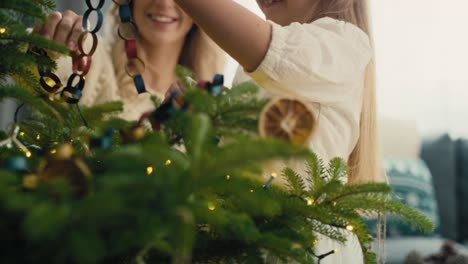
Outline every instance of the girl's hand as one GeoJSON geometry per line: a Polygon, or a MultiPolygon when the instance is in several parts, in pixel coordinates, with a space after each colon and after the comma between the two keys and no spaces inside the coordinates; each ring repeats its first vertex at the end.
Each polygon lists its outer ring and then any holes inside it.
{"type": "Polygon", "coordinates": [[[264,20],[232,0],[194,0],[190,1],[184,0],[174,0],[214,41],[238,62],[243,66],[246,71],[255,71],[264,58],[269,48],[270,42],[272,35],[272,28],[270,24],[264,20]]]}
{"type": "Polygon", "coordinates": [[[49,15],[47,20],[45,24],[39,24],[34,27],[33,32],[42,36],[46,38],[54,41],[59,44],[66,46],[70,51],[72,53],[76,52],[78,48],[78,39],[80,35],[83,31],[82,23],[83,17],[78,15],[72,11],[68,10],[62,13],[58,12],[53,12],[49,15]]]}

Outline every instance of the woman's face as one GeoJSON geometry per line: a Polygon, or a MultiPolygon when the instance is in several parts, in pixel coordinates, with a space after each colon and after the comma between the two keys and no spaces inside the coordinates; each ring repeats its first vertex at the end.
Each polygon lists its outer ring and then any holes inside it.
{"type": "Polygon", "coordinates": [[[259,6],[265,15],[267,19],[284,26],[296,22],[306,23],[311,21],[314,15],[315,6],[318,1],[316,0],[256,0],[259,6]]]}
{"type": "Polygon", "coordinates": [[[193,20],[176,5],[173,0],[133,0],[133,17],[138,29],[140,35],[144,40],[155,44],[168,43],[183,41],[193,25],[193,20]]]}

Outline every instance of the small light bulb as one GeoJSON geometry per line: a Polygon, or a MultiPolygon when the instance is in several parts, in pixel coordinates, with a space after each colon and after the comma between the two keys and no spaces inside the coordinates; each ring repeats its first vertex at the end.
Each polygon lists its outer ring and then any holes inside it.
{"type": "Polygon", "coordinates": [[[338,249],[334,249],[334,253],[337,253],[339,250],[338,249]]]}
{"type": "Polygon", "coordinates": [[[166,166],[172,165],[170,164],[172,163],[171,160],[166,160],[165,163],[166,166]]]}
{"type": "Polygon", "coordinates": [[[36,136],[36,140],[40,140],[40,138],[41,138],[39,134],[36,136]]]}
{"type": "Polygon", "coordinates": [[[208,202],[208,208],[210,211],[214,211],[216,208],[215,204],[212,202],[208,202]]]}
{"type": "Polygon", "coordinates": [[[231,176],[230,175],[226,175],[226,179],[229,180],[230,180],[231,176]]]}
{"type": "Polygon", "coordinates": [[[314,204],[314,200],[311,198],[307,198],[307,205],[310,206],[314,204]]]}
{"type": "Polygon", "coordinates": [[[55,149],[53,149],[49,152],[52,154],[56,154],[57,150],[55,149]]]}
{"type": "Polygon", "coordinates": [[[272,174],[271,172],[271,177],[276,178],[277,177],[277,173],[273,172],[272,174]]]}
{"type": "Polygon", "coordinates": [[[45,82],[48,86],[53,87],[57,84],[56,81],[52,80],[54,79],[49,78],[45,78],[45,82]]]}
{"type": "Polygon", "coordinates": [[[29,158],[32,156],[32,153],[28,151],[25,153],[25,155],[28,159],[29,158]]]}
{"type": "Polygon", "coordinates": [[[252,193],[255,191],[252,189],[249,191],[252,193]]]}
{"type": "Polygon", "coordinates": [[[24,136],[25,134],[25,132],[20,132],[19,134],[20,136],[24,136]]]}
{"type": "Polygon", "coordinates": [[[146,168],[147,175],[149,175],[153,173],[153,167],[149,166],[146,168]]]}
{"type": "Polygon", "coordinates": [[[350,232],[354,230],[354,227],[351,225],[347,225],[346,228],[346,230],[350,231],[350,232]]]}
{"type": "Polygon", "coordinates": [[[0,34],[4,34],[6,32],[6,28],[0,27],[0,34]]]}

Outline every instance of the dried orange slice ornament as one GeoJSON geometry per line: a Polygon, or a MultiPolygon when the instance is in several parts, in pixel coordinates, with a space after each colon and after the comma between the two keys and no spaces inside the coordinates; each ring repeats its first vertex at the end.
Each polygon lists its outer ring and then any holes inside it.
{"type": "Polygon", "coordinates": [[[264,107],[260,115],[259,124],[259,132],[261,137],[271,137],[283,139],[296,144],[303,144],[307,142],[313,133],[317,123],[314,113],[306,104],[296,99],[280,98],[278,99],[274,99],[264,107]]]}

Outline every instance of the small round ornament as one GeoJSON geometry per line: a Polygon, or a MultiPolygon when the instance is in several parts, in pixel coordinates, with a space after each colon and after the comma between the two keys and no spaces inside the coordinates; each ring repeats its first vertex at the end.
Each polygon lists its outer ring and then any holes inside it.
{"type": "Polygon", "coordinates": [[[144,138],[144,137],[146,133],[145,128],[142,126],[144,125],[136,125],[126,129],[119,130],[122,138],[123,143],[130,143],[139,141],[144,138]]]}
{"type": "Polygon", "coordinates": [[[37,186],[39,181],[39,177],[37,175],[33,174],[30,174],[23,176],[22,181],[22,185],[24,189],[29,190],[35,189],[37,186]]]}
{"type": "Polygon", "coordinates": [[[89,179],[91,176],[91,172],[88,166],[80,159],[73,155],[73,147],[69,144],[62,144],[57,147],[51,154],[46,161],[43,162],[39,167],[39,175],[40,179],[47,183],[49,181],[61,177],[65,178],[70,185],[73,193],[79,197],[85,196],[89,191],[89,179]]]}
{"type": "Polygon", "coordinates": [[[274,99],[264,107],[260,115],[259,122],[259,132],[261,137],[271,137],[283,139],[295,144],[302,145],[309,141],[317,125],[317,121],[313,111],[304,103],[297,99],[280,98],[278,99],[274,99]]]}

